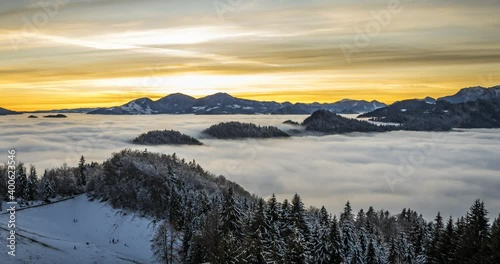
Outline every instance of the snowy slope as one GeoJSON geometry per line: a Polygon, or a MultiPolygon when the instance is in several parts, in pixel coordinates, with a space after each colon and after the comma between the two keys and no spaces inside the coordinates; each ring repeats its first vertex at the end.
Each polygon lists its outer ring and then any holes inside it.
{"type": "Polygon", "coordinates": [[[466,88],[461,89],[460,91],[453,95],[443,97],[437,99],[447,101],[454,104],[466,102],[473,101],[480,99],[486,100],[500,98],[500,85],[496,86],[487,88],[479,86],[466,88]]]}
{"type": "MultiPolygon", "coordinates": [[[[18,238],[16,257],[7,256],[6,249],[0,251],[1,263],[17,263],[58,264],[72,263],[76,264],[93,263],[150,263],[152,253],[150,248],[154,225],[150,219],[142,218],[132,214],[127,214],[113,208],[107,204],[94,201],[88,201],[87,197],[82,195],[67,201],[39,207],[18,211],[16,215],[18,238]],[[76,224],[73,219],[79,220],[76,224]],[[111,243],[114,238],[115,243],[111,243]]],[[[0,238],[4,242],[7,234],[6,227],[8,215],[2,214],[0,218],[1,225],[0,238]]]]}

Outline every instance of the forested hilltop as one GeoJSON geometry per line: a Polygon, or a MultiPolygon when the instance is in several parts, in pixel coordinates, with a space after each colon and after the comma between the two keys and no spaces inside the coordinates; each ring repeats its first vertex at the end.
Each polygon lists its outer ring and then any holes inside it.
{"type": "Polygon", "coordinates": [[[153,130],[142,134],[136,138],[131,141],[135,144],[152,145],[204,145],[200,141],[188,135],[179,132],[174,130],[153,130]]]}
{"type": "Polygon", "coordinates": [[[223,122],[212,126],[204,130],[203,133],[219,139],[226,139],[249,138],[264,138],[287,137],[291,136],[278,128],[273,126],[263,126],[257,125],[250,123],[244,123],[233,121],[231,122],[223,122]]]}
{"type": "Polygon", "coordinates": [[[423,100],[406,100],[398,102],[386,107],[381,108],[371,112],[360,115],[359,117],[369,117],[376,121],[400,123],[406,125],[409,130],[417,130],[421,128],[424,130],[448,130],[452,128],[500,128],[500,97],[495,99],[470,101],[458,103],[452,103],[440,100],[435,103],[431,104],[423,100]]]}
{"type": "MultiPolygon", "coordinates": [[[[371,208],[354,213],[348,201],[342,213],[333,216],[324,208],[306,208],[298,194],[279,203],[274,195],[267,200],[250,194],[237,184],[219,176],[209,173],[194,161],[187,162],[177,156],[138,151],[122,150],[103,163],[87,163],[83,157],[77,167],[63,166],[45,171],[40,179],[34,167],[27,170],[21,162],[17,167],[16,193],[21,194],[20,203],[36,200],[44,200],[48,202],[57,195],[69,196],[85,192],[89,198],[105,201],[117,208],[156,219],[158,223],[152,245],[157,263],[358,263],[362,264],[381,263],[464,263],[500,263],[500,218],[490,221],[484,204],[479,200],[474,201],[468,213],[461,217],[444,217],[438,213],[434,221],[427,222],[422,215],[412,209],[404,209],[397,214],[371,208]]],[[[7,166],[0,165],[0,195],[7,195],[7,166]]]]}

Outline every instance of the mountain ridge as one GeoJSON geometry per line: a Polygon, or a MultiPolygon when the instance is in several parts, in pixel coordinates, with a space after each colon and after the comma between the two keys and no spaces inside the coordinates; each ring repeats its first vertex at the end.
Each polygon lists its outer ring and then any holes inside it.
{"type": "Polygon", "coordinates": [[[436,100],[440,101],[441,100],[456,104],[457,103],[461,103],[478,100],[479,99],[493,99],[500,98],[500,85],[495,85],[497,86],[487,87],[478,86],[463,88],[453,95],[441,97],[436,100]]]}
{"type": "Polygon", "coordinates": [[[27,113],[79,113],[109,115],[137,115],[160,114],[195,114],[202,115],[231,114],[266,114],[285,115],[289,114],[308,115],[318,110],[327,110],[332,112],[353,114],[362,113],[368,113],[378,109],[409,100],[422,100],[429,104],[434,104],[439,101],[446,101],[453,104],[474,101],[480,99],[493,99],[500,98],[500,85],[489,87],[475,86],[460,89],[456,94],[440,97],[436,99],[429,96],[422,99],[408,99],[397,101],[391,104],[386,104],[376,100],[356,100],[345,98],[332,103],[321,103],[317,102],[309,103],[295,102],[297,103],[268,101],[261,101],[246,99],[235,97],[227,93],[218,93],[199,98],[195,98],[191,96],[180,93],[172,93],[155,101],[146,97],[135,99],[122,105],[110,107],[92,108],[58,109],[48,110],[22,111],[16,111],[0,108],[0,115],[7,115],[27,113]]]}
{"type": "Polygon", "coordinates": [[[319,110],[327,110],[335,112],[345,112],[352,113],[369,112],[387,105],[375,100],[370,101],[362,100],[343,99],[339,101],[331,103],[292,103],[288,102],[280,103],[273,101],[261,101],[238,98],[226,93],[217,93],[196,99],[196,98],[180,93],[173,93],[154,101],[148,98],[138,98],[120,106],[105,108],[101,108],[88,112],[88,114],[117,115],[168,114],[188,114],[207,115],[230,114],[302,114],[307,115],[319,110]]]}
{"type": "Polygon", "coordinates": [[[24,113],[13,111],[8,109],[2,108],[0,106],[0,116],[3,115],[15,115],[22,114],[24,113]]]}

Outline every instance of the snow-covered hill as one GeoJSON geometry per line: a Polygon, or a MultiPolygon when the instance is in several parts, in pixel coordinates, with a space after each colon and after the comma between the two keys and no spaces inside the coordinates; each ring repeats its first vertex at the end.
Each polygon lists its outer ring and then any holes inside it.
{"type": "MultiPolygon", "coordinates": [[[[85,194],[66,201],[29,209],[21,210],[16,213],[17,230],[17,245],[15,257],[7,255],[7,247],[0,251],[0,257],[1,263],[11,263],[62,264],[70,263],[75,264],[98,263],[150,263],[152,256],[152,252],[150,248],[152,236],[154,232],[154,225],[151,219],[143,218],[133,214],[128,214],[113,208],[107,204],[95,201],[89,201],[85,194]]],[[[6,225],[9,216],[3,213],[0,217],[1,226],[0,233],[0,240],[6,241],[7,232],[6,225]]]]}

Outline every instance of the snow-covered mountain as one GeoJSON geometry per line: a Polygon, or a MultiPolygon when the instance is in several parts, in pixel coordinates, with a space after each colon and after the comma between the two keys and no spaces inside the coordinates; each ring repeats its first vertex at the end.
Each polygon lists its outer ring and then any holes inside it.
{"type": "Polygon", "coordinates": [[[308,104],[302,103],[297,103],[293,104],[289,102],[279,103],[272,101],[260,101],[237,98],[225,93],[218,93],[197,99],[180,93],[176,93],[167,96],[156,101],[146,98],[137,99],[121,106],[108,108],[101,108],[91,112],[88,114],[129,115],[156,114],[200,114],[204,115],[227,114],[310,114],[318,110],[328,110],[339,113],[345,112],[352,113],[368,112],[385,106],[385,104],[375,101],[354,100],[346,99],[333,103],[327,103],[323,104],[317,103],[308,104]]]}
{"type": "Polygon", "coordinates": [[[76,108],[72,109],[59,109],[45,110],[41,110],[25,112],[26,113],[31,113],[35,114],[40,113],[82,113],[84,114],[93,111],[97,110],[99,108],[76,108]]]}
{"type": "Polygon", "coordinates": [[[333,112],[337,112],[339,113],[345,111],[350,111],[360,113],[369,112],[386,106],[386,104],[379,102],[375,100],[368,102],[370,101],[363,100],[359,100],[343,99],[343,100],[336,102],[332,104],[326,104],[324,105],[328,108],[325,110],[329,110],[333,112]]]}
{"type": "Polygon", "coordinates": [[[156,101],[156,103],[160,105],[160,107],[164,113],[178,114],[183,112],[194,104],[197,100],[193,97],[179,93],[174,93],[176,94],[171,94],[156,101]]]}
{"type": "Polygon", "coordinates": [[[462,89],[454,95],[438,98],[438,100],[443,100],[454,104],[459,103],[478,100],[479,99],[491,99],[500,98],[500,85],[487,88],[479,86],[467,88],[462,89]]]}
{"type": "Polygon", "coordinates": [[[23,114],[21,113],[9,110],[4,108],[0,108],[0,115],[10,115],[23,114]]]}
{"type": "Polygon", "coordinates": [[[423,99],[427,104],[436,104],[436,99],[433,98],[428,96],[423,99]]]}
{"type": "Polygon", "coordinates": [[[258,101],[236,98],[226,93],[218,93],[198,99],[193,106],[186,110],[186,113],[205,114],[268,114],[282,107],[282,104],[275,102],[268,102],[258,101]]]}
{"type": "MultiPolygon", "coordinates": [[[[7,255],[7,248],[0,251],[0,259],[5,260],[9,263],[32,263],[45,264],[68,263],[80,264],[93,263],[150,263],[153,255],[150,241],[154,232],[154,225],[151,219],[114,209],[108,204],[95,201],[89,201],[85,195],[81,195],[72,199],[32,208],[16,211],[16,219],[18,223],[16,228],[17,240],[16,257],[7,255]]],[[[0,226],[0,237],[3,241],[7,235],[7,230],[0,226]]],[[[9,214],[0,214],[0,221],[8,223],[9,214]]]]}

